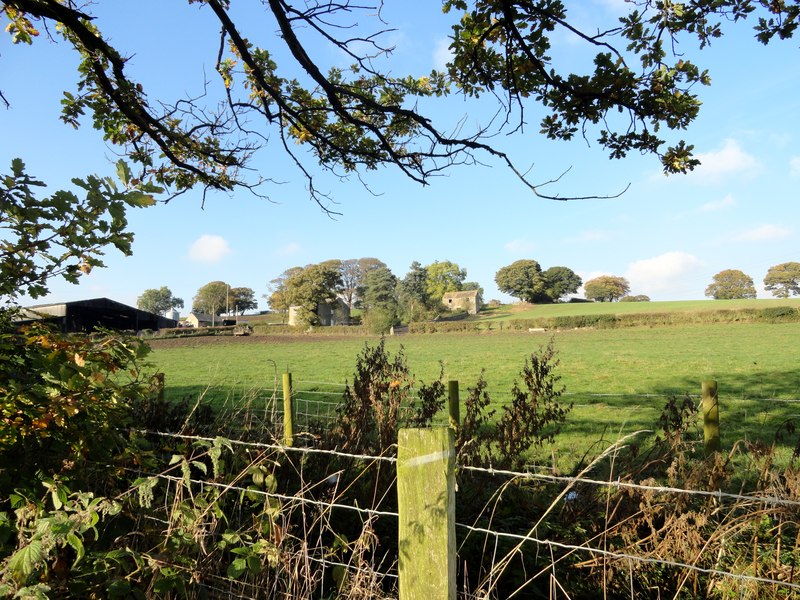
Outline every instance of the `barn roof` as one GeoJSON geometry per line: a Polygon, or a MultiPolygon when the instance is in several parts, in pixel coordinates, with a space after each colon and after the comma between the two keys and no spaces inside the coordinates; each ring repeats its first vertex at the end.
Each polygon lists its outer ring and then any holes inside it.
{"type": "Polygon", "coordinates": [[[92,299],[34,305],[23,308],[17,320],[21,322],[44,320],[57,322],[63,331],[88,331],[98,326],[113,329],[125,329],[129,330],[156,329],[176,326],[176,321],[103,297],[92,299]]]}
{"type": "Polygon", "coordinates": [[[444,297],[445,299],[450,298],[456,299],[461,298],[470,298],[475,297],[479,294],[477,290],[471,290],[469,291],[459,291],[449,292],[445,293],[444,297]]]}

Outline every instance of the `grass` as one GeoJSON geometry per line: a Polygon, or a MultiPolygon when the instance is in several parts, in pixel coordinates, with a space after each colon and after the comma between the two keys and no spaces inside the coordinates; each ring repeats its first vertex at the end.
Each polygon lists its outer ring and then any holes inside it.
{"type": "MultiPolygon", "coordinates": [[[[745,438],[770,441],[779,425],[787,419],[800,416],[800,405],[790,400],[800,399],[800,324],[724,324],[606,330],[578,330],[555,333],[553,338],[559,354],[561,382],[566,386],[565,400],[576,403],[557,445],[567,461],[572,461],[599,440],[616,440],[621,434],[642,429],[654,430],[668,395],[699,394],[701,380],[714,379],[719,382],[724,445],[745,438]]],[[[243,343],[233,338],[219,339],[212,344],[188,341],[183,346],[154,350],[153,361],[166,375],[168,398],[196,397],[208,387],[207,397],[216,402],[244,397],[257,389],[266,398],[281,387],[281,372],[292,371],[295,389],[316,392],[326,389],[321,383],[341,384],[352,378],[356,357],[367,342],[376,343],[377,338],[311,339],[299,336],[268,343],[243,343]]],[[[438,378],[441,363],[445,379],[459,379],[463,398],[484,369],[488,388],[499,410],[527,357],[550,339],[550,334],[499,332],[476,334],[408,335],[387,339],[387,349],[395,353],[403,349],[412,373],[425,382],[438,378]]]]}
{"type": "Polygon", "coordinates": [[[656,302],[570,303],[532,305],[523,303],[487,308],[474,318],[478,320],[497,321],[565,316],[611,314],[632,314],[682,312],[697,312],[751,308],[764,308],[776,306],[789,306],[800,308],[800,298],[783,299],[708,300],[656,302]]]}

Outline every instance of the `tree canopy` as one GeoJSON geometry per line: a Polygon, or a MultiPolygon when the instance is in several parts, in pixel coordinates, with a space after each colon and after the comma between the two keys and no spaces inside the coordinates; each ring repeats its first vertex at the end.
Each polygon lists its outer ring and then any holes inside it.
{"type": "Polygon", "coordinates": [[[172,292],[167,286],[163,286],[157,289],[153,288],[145,290],[137,299],[137,307],[142,310],[156,314],[165,315],[168,311],[184,307],[184,301],[180,298],[173,296],[172,292]]]}
{"type": "Polygon", "coordinates": [[[388,267],[383,266],[370,269],[364,276],[358,293],[361,298],[361,304],[364,311],[364,321],[368,328],[376,333],[386,333],[396,321],[399,307],[397,290],[398,280],[388,267]]]}
{"type": "Polygon", "coordinates": [[[258,302],[255,297],[255,293],[253,289],[246,287],[233,287],[229,289],[228,307],[237,313],[242,314],[246,311],[250,310],[254,310],[258,308],[258,302]]]}
{"type": "Polygon", "coordinates": [[[581,278],[568,267],[560,266],[550,267],[544,272],[537,261],[530,259],[521,259],[498,270],[495,276],[495,280],[499,290],[525,302],[534,303],[543,303],[556,302],[565,295],[576,292],[582,283],[581,278]]]}
{"type": "Polygon", "coordinates": [[[430,306],[434,306],[441,301],[445,293],[452,291],[461,291],[463,283],[467,275],[467,270],[462,268],[457,264],[445,259],[445,261],[435,261],[425,267],[426,273],[426,280],[425,289],[428,297],[430,306]]]}
{"type": "Polygon", "coordinates": [[[498,270],[495,276],[495,281],[499,290],[523,301],[531,303],[546,302],[550,300],[546,293],[546,282],[540,265],[537,261],[530,259],[521,259],[498,270]]]}
{"type": "Polygon", "coordinates": [[[227,310],[230,297],[229,293],[230,285],[222,281],[212,281],[199,288],[193,300],[192,307],[192,311],[197,312],[206,313],[212,315],[220,315],[227,310]]]}
{"type": "Polygon", "coordinates": [[[583,283],[581,277],[569,268],[564,266],[556,266],[548,268],[543,274],[546,284],[546,294],[554,303],[569,294],[576,293],[583,283]]]}
{"type": "Polygon", "coordinates": [[[618,300],[627,295],[630,291],[630,286],[628,281],[624,277],[606,275],[595,278],[584,283],[584,294],[587,299],[603,302],[611,302],[618,300]]]}
{"type": "Polygon", "coordinates": [[[425,316],[430,307],[431,301],[427,291],[427,270],[417,261],[413,261],[409,268],[408,272],[403,279],[398,282],[398,290],[400,302],[403,308],[404,315],[404,319],[409,322],[418,320],[425,316]]]}
{"type": "Polygon", "coordinates": [[[298,308],[298,320],[303,323],[313,325],[318,323],[318,308],[320,304],[329,304],[335,301],[341,287],[341,279],[339,269],[330,260],[326,263],[314,264],[298,269],[293,269],[291,274],[285,279],[284,290],[287,306],[298,308]]]}
{"type": "MultiPolygon", "coordinates": [[[[425,183],[448,167],[493,157],[508,167],[537,194],[552,198],[517,165],[501,147],[502,134],[522,131],[534,108],[540,113],[539,132],[550,139],[592,138],[615,159],[636,151],[656,155],[666,173],[686,172],[697,164],[690,144],[680,139],[668,146],[667,133],[686,129],[699,113],[701,88],[710,83],[710,75],[683,44],[693,37],[700,50],[722,34],[731,22],[752,19],[760,43],[795,35],[800,7],[796,2],[764,0],[721,0],[680,3],[634,0],[616,24],[585,23],[561,0],[443,0],[442,7],[451,24],[451,60],[445,69],[424,75],[395,73],[390,64],[392,24],[382,18],[383,3],[293,3],[286,0],[263,1],[264,19],[247,18],[230,0],[188,0],[185,10],[197,10],[220,34],[215,44],[196,51],[199,63],[214,64],[214,75],[201,82],[204,94],[174,98],[146,88],[129,65],[136,62],[137,47],[120,47],[105,30],[109,20],[126,18],[123,10],[104,12],[104,3],[78,3],[73,0],[1,0],[0,22],[15,43],[32,44],[41,33],[71,51],[79,61],[75,87],[60,98],[63,122],[77,127],[87,120],[136,165],[136,179],[163,186],[175,195],[195,186],[223,190],[254,187],[271,178],[285,179],[284,173],[252,172],[253,159],[262,147],[275,145],[290,156],[315,200],[326,205],[326,196],[315,187],[315,164],[340,176],[390,165],[417,182],[425,183]],[[495,103],[502,117],[470,128],[440,124],[427,109],[429,101],[448,96],[479,97],[495,103]],[[595,53],[591,68],[571,70],[552,57],[553,41],[566,34],[595,53]],[[344,55],[352,67],[324,67],[330,54],[344,55]]],[[[0,90],[0,102],[7,102],[8,87],[0,90]]]]}
{"type": "Polygon", "coordinates": [[[349,259],[340,261],[339,270],[341,281],[341,290],[340,295],[350,308],[353,308],[360,297],[359,289],[362,285],[367,274],[372,270],[386,267],[385,263],[375,258],[368,257],[357,259],[349,259]]]}
{"type": "Polygon", "coordinates": [[[756,298],[756,292],[752,278],[740,270],[734,269],[726,269],[713,276],[712,283],[705,289],[705,295],[716,300],[731,299],[741,299],[756,298]]]}
{"type": "Polygon", "coordinates": [[[791,295],[800,295],[800,262],[787,262],[770,267],[763,281],[766,290],[772,292],[773,296],[780,298],[787,298],[791,295]]]}

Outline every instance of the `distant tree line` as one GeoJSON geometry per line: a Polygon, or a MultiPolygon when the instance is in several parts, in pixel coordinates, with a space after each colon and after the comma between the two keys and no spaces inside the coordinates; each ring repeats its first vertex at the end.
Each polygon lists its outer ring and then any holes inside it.
{"type": "MultiPolygon", "coordinates": [[[[437,261],[425,266],[415,260],[402,278],[396,277],[383,261],[372,257],[343,260],[336,259],[288,269],[269,283],[269,293],[264,296],[272,310],[288,314],[289,308],[294,307],[299,322],[311,325],[319,323],[318,308],[340,299],[351,309],[360,310],[363,322],[375,331],[385,331],[393,325],[432,319],[446,311],[441,299],[447,292],[478,290],[478,305],[483,304],[483,290],[479,283],[467,281],[467,270],[448,260],[437,261]]],[[[585,299],[598,302],[645,302],[651,299],[643,294],[630,295],[630,283],[622,276],[604,275],[585,281],[567,266],[554,266],[544,270],[536,260],[523,258],[496,271],[495,282],[499,290],[522,301],[536,304],[559,302],[583,289],[585,299]]],[[[192,311],[210,314],[240,314],[258,307],[254,290],[246,287],[235,287],[223,281],[213,281],[202,286],[193,298],[192,311]]],[[[756,298],[756,291],[752,278],[740,270],[726,269],[716,274],[705,291],[706,296],[716,299],[735,299],[756,298]]],[[[787,262],[770,267],[764,279],[764,288],[780,299],[800,295],[800,262],[787,262]]],[[[167,286],[156,289],[146,289],[137,300],[139,309],[161,315],[184,306],[184,300],[174,296],[167,286]]]]}

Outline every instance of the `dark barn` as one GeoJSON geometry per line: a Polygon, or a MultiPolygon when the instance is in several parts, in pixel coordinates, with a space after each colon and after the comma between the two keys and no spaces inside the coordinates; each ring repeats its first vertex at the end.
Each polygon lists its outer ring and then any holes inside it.
{"type": "Polygon", "coordinates": [[[110,329],[131,331],[152,330],[176,327],[177,321],[151,313],[105,298],[94,299],[32,306],[23,309],[19,321],[28,322],[41,320],[53,323],[63,332],[90,332],[99,327],[110,329]]]}

